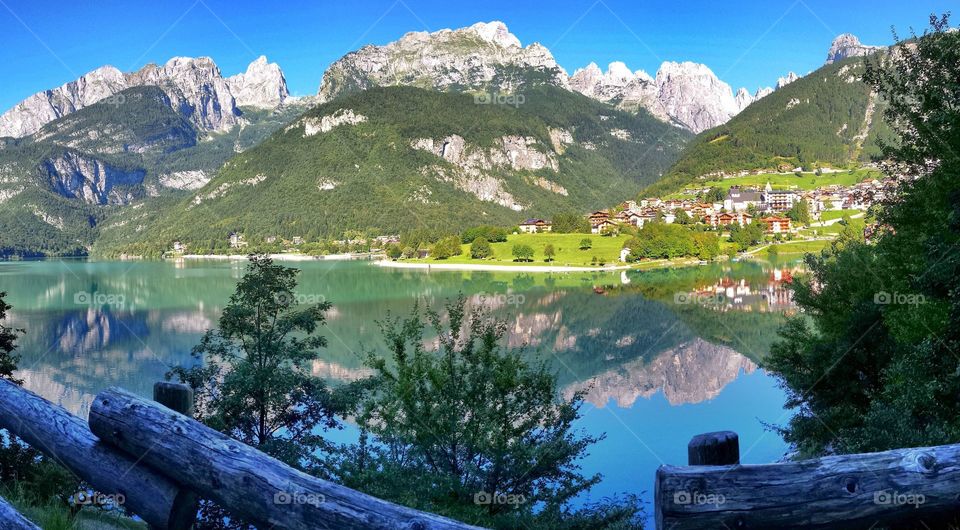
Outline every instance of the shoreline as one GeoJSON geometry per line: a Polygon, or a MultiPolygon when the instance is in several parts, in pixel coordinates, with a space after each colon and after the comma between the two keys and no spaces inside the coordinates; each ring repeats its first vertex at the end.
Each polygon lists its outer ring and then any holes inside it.
{"type": "MultiPolygon", "coordinates": [[[[275,261],[351,261],[373,260],[375,256],[367,254],[335,254],[316,256],[306,254],[290,253],[280,253],[276,254],[268,254],[269,258],[275,261]]],[[[247,254],[213,255],[203,255],[187,254],[185,255],[168,258],[166,260],[220,260],[245,261],[249,258],[247,254]]]]}
{"type": "Polygon", "coordinates": [[[614,272],[634,269],[634,267],[627,265],[600,267],[559,266],[545,265],[512,265],[480,264],[399,262],[386,259],[377,261],[374,265],[385,268],[431,270],[476,271],[525,272],[614,272]]]}

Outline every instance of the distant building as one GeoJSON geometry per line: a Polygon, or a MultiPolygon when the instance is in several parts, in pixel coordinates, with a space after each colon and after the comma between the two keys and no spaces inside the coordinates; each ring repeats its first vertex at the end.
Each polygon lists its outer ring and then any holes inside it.
{"type": "Polygon", "coordinates": [[[708,225],[714,227],[726,227],[734,224],[738,224],[744,226],[752,222],[752,216],[742,211],[741,212],[731,213],[727,212],[716,214],[711,214],[704,217],[703,222],[708,225]]]}
{"type": "Polygon", "coordinates": [[[788,190],[773,190],[769,182],[761,194],[762,209],[766,211],[779,212],[784,212],[789,210],[800,200],[800,196],[795,192],[788,190]]]}
{"type": "Polygon", "coordinates": [[[548,232],[552,231],[552,224],[542,219],[535,219],[531,218],[526,220],[519,225],[519,230],[523,233],[535,233],[548,232]]]}
{"type": "Polygon", "coordinates": [[[609,219],[605,219],[596,224],[592,225],[591,232],[593,234],[602,234],[612,230],[616,229],[617,225],[609,219]]]}
{"type": "Polygon", "coordinates": [[[733,186],[728,191],[723,203],[723,208],[728,212],[738,212],[745,211],[751,206],[757,207],[761,201],[761,197],[759,192],[755,190],[745,190],[737,186],[733,186]]]}
{"type": "Polygon", "coordinates": [[[792,224],[790,219],[785,217],[778,217],[771,216],[760,219],[765,224],[767,233],[775,234],[784,233],[789,233],[792,229],[792,224]]]}
{"type": "Polygon", "coordinates": [[[180,241],[174,241],[172,246],[172,250],[175,252],[180,253],[184,252],[186,249],[186,245],[184,244],[180,241]]]}
{"type": "Polygon", "coordinates": [[[302,237],[298,236],[294,236],[292,239],[292,244],[295,245],[301,245],[304,243],[304,239],[302,237]]]}
{"type": "Polygon", "coordinates": [[[231,248],[236,249],[240,249],[245,247],[249,244],[245,240],[243,234],[234,232],[230,234],[229,240],[231,248]]]}

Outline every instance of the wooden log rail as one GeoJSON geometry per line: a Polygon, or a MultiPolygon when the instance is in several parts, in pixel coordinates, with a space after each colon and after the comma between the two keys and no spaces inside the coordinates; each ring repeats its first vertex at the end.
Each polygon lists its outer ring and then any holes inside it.
{"type": "Polygon", "coordinates": [[[450,519],[400,506],[300,472],[265,454],[209,428],[193,419],[120,389],[108,389],[97,395],[91,406],[89,421],[91,431],[106,443],[123,450],[142,464],[162,472],[173,480],[216,502],[229,511],[265,528],[281,528],[290,530],[347,529],[465,530],[477,528],[450,519]]]}
{"type": "Polygon", "coordinates": [[[834,456],[801,461],[760,465],[739,465],[738,439],[734,432],[699,434],[688,447],[690,466],[661,466],[656,473],[655,496],[656,526],[660,530],[817,528],[824,529],[879,528],[900,522],[923,521],[927,524],[960,511],[960,444],[934,447],[903,449],[874,453],[834,456]]]}
{"type": "Polygon", "coordinates": [[[157,529],[189,529],[196,517],[197,500],[194,494],[159,473],[141,465],[127,454],[103,443],[93,435],[81,419],[35,394],[0,378],[0,427],[7,430],[70,471],[103,494],[121,496],[125,499],[124,507],[157,529]]]}
{"type": "Polygon", "coordinates": [[[27,519],[21,514],[3,498],[0,496],[0,530],[41,530],[36,525],[27,519]]]}

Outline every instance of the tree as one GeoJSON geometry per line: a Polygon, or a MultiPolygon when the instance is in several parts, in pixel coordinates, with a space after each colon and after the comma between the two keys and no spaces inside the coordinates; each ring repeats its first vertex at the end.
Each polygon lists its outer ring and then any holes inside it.
{"type": "Polygon", "coordinates": [[[809,225],[811,220],[809,205],[805,199],[802,199],[794,204],[787,213],[787,216],[795,223],[803,225],[809,225]]]}
{"type": "Polygon", "coordinates": [[[394,261],[400,258],[403,254],[403,252],[398,244],[392,244],[387,247],[386,252],[387,256],[394,261]]]}
{"type": "Polygon", "coordinates": [[[469,244],[479,237],[482,237],[489,242],[503,242],[507,241],[508,230],[505,228],[488,225],[482,225],[465,230],[461,237],[462,244],[469,244]]]}
{"type": "Polygon", "coordinates": [[[311,363],[318,358],[318,349],[326,346],[326,339],[315,332],[325,323],[325,315],[332,305],[326,301],[311,305],[301,305],[295,293],[298,270],[277,265],[268,257],[251,255],[245,273],[223,311],[218,328],[207,332],[191,353],[198,363],[190,367],[176,367],[167,375],[190,385],[196,392],[197,418],[213,428],[298,468],[309,470],[319,465],[318,451],[331,449],[318,430],[339,427],[335,415],[340,409],[322,379],[311,376],[311,363]]]}
{"type": "Polygon", "coordinates": [[[490,244],[484,237],[478,237],[471,243],[470,252],[472,259],[486,259],[493,256],[492,246],[490,244]]]}
{"type": "Polygon", "coordinates": [[[525,262],[533,261],[534,251],[532,247],[528,245],[522,244],[515,244],[512,249],[512,254],[516,261],[527,261],[525,262]]]}
{"type": "Polygon", "coordinates": [[[553,244],[548,244],[544,247],[544,251],[545,260],[543,261],[549,262],[553,261],[555,254],[555,250],[553,244]]]}
{"type": "Polygon", "coordinates": [[[860,452],[960,442],[960,373],[955,353],[960,347],[960,260],[955,251],[960,242],[957,194],[960,189],[960,64],[960,34],[949,31],[948,17],[931,17],[931,29],[921,37],[896,44],[895,53],[879,55],[868,62],[864,79],[886,104],[885,120],[898,136],[881,144],[889,175],[907,174],[918,178],[901,182],[898,192],[878,212],[875,235],[867,245],[860,233],[848,225],[832,247],[819,256],[807,256],[808,275],[794,279],[795,300],[806,316],[788,320],[767,362],[788,392],[788,405],[798,411],[782,429],[785,438],[804,454],[860,452]]]}
{"type": "Polygon", "coordinates": [[[579,245],[579,249],[582,250],[588,250],[592,248],[592,240],[589,238],[585,238],[580,241],[579,245]]]}
{"type": "Polygon", "coordinates": [[[681,208],[677,208],[674,212],[675,220],[674,222],[677,224],[684,225],[690,224],[694,221],[687,212],[681,208]]]}
{"type": "Polygon", "coordinates": [[[408,259],[412,258],[417,255],[416,254],[416,250],[412,247],[403,247],[402,256],[403,258],[408,259]]]}
{"type": "Polygon", "coordinates": [[[571,212],[557,214],[553,219],[552,226],[552,231],[556,233],[590,233],[591,228],[589,220],[579,214],[571,212]]]}
{"type": "Polygon", "coordinates": [[[6,319],[7,313],[12,307],[5,302],[6,292],[0,292],[0,379],[5,379],[19,385],[23,383],[13,375],[19,361],[19,356],[16,352],[16,340],[18,335],[23,333],[23,330],[10,328],[3,325],[3,323],[6,319]]]}
{"type": "Polygon", "coordinates": [[[462,254],[461,238],[457,236],[448,236],[438,241],[434,246],[432,256],[435,259],[445,259],[462,254]]]}
{"type": "Polygon", "coordinates": [[[492,528],[640,528],[640,509],[635,499],[574,510],[568,503],[598,483],[600,475],[582,476],[577,463],[601,437],[580,434],[574,429],[583,401],[582,392],[562,400],[556,379],[541,359],[528,364],[526,352],[501,348],[507,325],[481,310],[468,311],[463,295],[446,306],[445,315],[415,308],[410,318],[386,320],[381,327],[389,352],[368,352],[367,362],[377,383],[362,399],[357,418],[362,440],[343,457],[338,474],[345,484],[385,499],[492,528]]]}
{"type": "Polygon", "coordinates": [[[750,247],[758,244],[762,241],[764,236],[763,223],[756,219],[755,221],[746,225],[734,224],[730,226],[730,232],[729,241],[736,244],[737,250],[741,252],[745,251],[750,247]]]}

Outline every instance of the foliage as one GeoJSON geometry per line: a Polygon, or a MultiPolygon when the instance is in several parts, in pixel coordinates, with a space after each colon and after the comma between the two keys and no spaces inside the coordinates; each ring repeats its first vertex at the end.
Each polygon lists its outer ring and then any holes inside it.
{"type": "Polygon", "coordinates": [[[298,270],[277,265],[267,256],[250,256],[246,272],[239,282],[221,316],[218,329],[208,331],[191,353],[198,363],[191,367],[176,367],[168,375],[188,384],[196,390],[197,418],[213,428],[300,469],[310,469],[318,464],[316,451],[330,447],[317,430],[337,427],[338,404],[322,380],[311,376],[310,363],[319,357],[317,349],[326,346],[325,338],[315,333],[325,322],[325,313],[332,307],[328,301],[312,305],[301,304],[295,292],[298,270]]]}
{"type": "Polygon", "coordinates": [[[588,238],[584,238],[580,240],[579,247],[580,250],[587,250],[591,249],[593,245],[592,240],[593,239],[588,238]]]}
{"type": "Polygon", "coordinates": [[[763,224],[759,219],[755,219],[754,221],[746,225],[734,224],[729,229],[730,234],[729,241],[735,244],[738,251],[742,252],[747,250],[750,247],[759,244],[764,239],[764,231],[763,224]]]}
{"type": "Polygon", "coordinates": [[[433,258],[440,260],[445,259],[462,254],[461,239],[456,236],[448,236],[438,241],[434,246],[431,254],[433,258]]]}
{"type": "Polygon", "coordinates": [[[516,261],[533,261],[534,252],[533,248],[529,245],[523,244],[515,244],[512,249],[512,255],[516,261]]]}
{"type": "Polygon", "coordinates": [[[549,262],[554,260],[553,259],[556,254],[556,250],[552,244],[548,244],[544,247],[543,254],[544,252],[545,261],[549,262]]]}
{"type": "Polygon", "coordinates": [[[16,343],[17,336],[23,332],[23,330],[9,328],[3,324],[7,317],[7,311],[13,308],[5,301],[6,292],[0,292],[0,379],[4,379],[19,385],[23,383],[13,375],[19,361],[19,356],[16,352],[16,343]]]}
{"type": "Polygon", "coordinates": [[[471,258],[476,259],[486,259],[493,256],[493,251],[489,242],[486,238],[479,236],[471,242],[470,251],[471,258]]]}
{"type": "Polygon", "coordinates": [[[960,365],[954,353],[960,345],[960,260],[954,250],[960,242],[958,196],[960,184],[960,58],[960,34],[948,31],[947,19],[932,17],[931,28],[924,36],[897,44],[897,53],[872,60],[864,78],[888,104],[885,117],[899,135],[899,141],[883,144],[884,155],[892,161],[890,172],[917,175],[919,179],[902,183],[899,194],[882,206],[874,244],[868,244],[848,224],[836,244],[820,255],[806,258],[810,274],[795,281],[795,299],[807,317],[792,319],[781,331],[781,340],[773,347],[769,365],[788,392],[788,405],[798,412],[781,431],[804,454],[864,452],[894,448],[955,443],[960,439],[960,365]]]}
{"type": "Polygon", "coordinates": [[[810,225],[811,219],[809,205],[806,199],[801,199],[793,205],[786,215],[789,218],[796,224],[803,225],[810,225]]]}
{"type": "Polygon", "coordinates": [[[570,212],[562,212],[555,215],[552,222],[552,231],[556,233],[590,233],[591,227],[588,219],[578,213],[570,212]]]}
{"type": "Polygon", "coordinates": [[[580,510],[570,509],[569,502],[598,483],[600,476],[581,476],[577,463],[600,438],[576,432],[572,427],[579,417],[584,395],[577,393],[568,400],[560,399],[557,381],[542,360],[529,365],[523,352],[501,349],[506,326],[480,310],[467,311],[464,296],[447,305],[445,315],[416,308],[408,319],[390,319],[380,324],[389,353],[369,352],[367,363],[374,371],[377,384],[363,397],[357,421],[363,432],[360,443],[342,459],[339,474],[346,486],[357,488],[379,497],[487,527],[500,528],[640,528],[640,507],[632,497],[623,503],[610,502],[580,510]],[[426,329],[435,338],[436,349],[427,349],[426,329]],[[483,502],[492,496],[506,502],[483,502]]]}
{"type": "Polygon", "coordinates": [[[712,259],[720,254],[719,239],[714,233],[695,231],[685,226],[676,224],[656,223],[647,223],[638,231],[636,236],[625,243],[623,247],[630,250],[628,261],[637,261],[643,259],[670,259],[695,256],[701,259],[712,259]]]}
{"type": "Polygon", "coordinates": [[[462,243],[467,244],[471,243],[479,237],[483,237],[488,242],[506,242],[508,234],[507,229],[501,227],[486,225],[483,225],[471,228],[464,231],[461,236],[462,243]]]}

